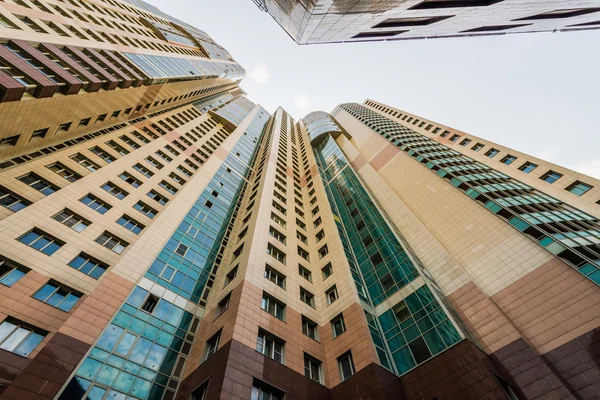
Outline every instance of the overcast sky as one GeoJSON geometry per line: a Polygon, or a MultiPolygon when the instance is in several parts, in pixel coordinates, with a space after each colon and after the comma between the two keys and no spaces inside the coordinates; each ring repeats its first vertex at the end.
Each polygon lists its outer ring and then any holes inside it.
{"type": "Polygon", "coordinates": [[[250,99],[261,104],[271,113],[280,105],[297,119],[314,110],[331,111],[337,104],[345,102],[361,102],[369,98],[596,177],[600,179],[600,29],[580,32],[523,34],[468,38],[439,39],[298,46],[268,14],[259,10],[252,0],[148,0],[163,11],[205,31],[229,51],[248,73],[241,86],[247,91],[250,99]]]}

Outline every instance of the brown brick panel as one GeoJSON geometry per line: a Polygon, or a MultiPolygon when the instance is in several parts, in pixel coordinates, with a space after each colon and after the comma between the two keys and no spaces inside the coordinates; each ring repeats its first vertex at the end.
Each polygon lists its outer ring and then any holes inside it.
{"type": "Polygon", "coordinates": [[[521,389],[526,399],[530,400],[555,399],[564,399],[575,400],[576,398],[571,391],[549,367],[536,350],[529,345],[525,340],[521,338],[490,355],[499,370],[503,371],[506,376],[510,376],[511,380],[521,389]]]}
{"type": "Polygon", "coordinates": [[[35,97],[42,98],[51,97],[56,92],[58,85],[36,69],[16,55],[8,49],[0,45],[0,58],[32,80],[37,86],[35,93],[35,97]]]}
{"type": "Polygon", "coordinates": [[[523,336],[540,354],[544,354],[600,326],[600,291],[595,284],[557,258],[554,258],[492,296],[492,299],[517,328],[523,336]]]}
{"type": "Polygon", "coordinates": [[[144,83],[145,77],[142,76],[135,71],[128,65],[110,51],[106,50],[101,50],[101,54],[111,61],[116,65],[129,74],[134,77],[133,86],[138,87],[144,83]]]}
{"type": "Polygon", "coordinates": [[[210,378],[207,400],[220,399],[245,400],[250,399],[254,377],[286,392],[286,400],[298,400],[302,399],[321,400],[331,400],[330,391],[326,387],[315,382],[286,366],[268,358],[235,340],[231,340],[220,349],[208,360],[203,363],[182,382],[177,396],[178,400],[189,399],[191,392],[205,381],[210,378]]]}
{"type": "Polygon", "coordinates": [[[492,372],[496,370],[488,356],[468,340],[464,340],[451,348],[433,358],[400,378],[407,400],[437,399],[454,400],[497,399],[506,400],[506,396],[492,372]]]}
{"type": "Polygon", "coordinates": [[[0,349],[0,398],[3,393],[22,372],[31,361],[31,359],[14,354],[5,350],[0,349]]]}
{"type": "Polygon", "coordinates": [[[406,400],[406,396],[404,390],[398,377],[377,364],[372,363],[343,382],[331,389],[331,396],[332,400],[361,400],[365,399],[398,400],[406,400]]]}
{"type": "MultiPolygon", "coordinates": [[[[90,346],[78,340],[58,332],[52,338],[32,360],[24,366],[23,370],[7,389],[0,395],[0,399],[12,400],[47,399],[53,399],[79,363],[84,357],[90,346]]],[[[0,358],[4,359],[4,351],[0,358]]]]}
{"type": "Polygon", "coordinates": [[[577,399],[592,400],[600,399],[600,329],[597,328],[543,355],[543,357],[555,372],[561,377],[563,381],[571,390],[577,399]]]}
{"type": "Polygon", "coordinates": [[[80,75],[89,82],[86,88],[86,92],[97,92],[102,86],[103,82],[91,73],[70,57],[68,56],[54,45],[47,43],[41,43],[39,47],[42,51],[50,52],[54,56],[61,61],[69,66],[69,67],[80,75]]]}
{"type": "Polygon", "coordinates": [[[0,102],[19,101],[26,90],[25,86],[24,86],[2,70],[0,70],[0,102]]]}
{"type": "Polygon", "coordinates": [[[119,82],[117,78],[116,78],[90,58],[77,48],[73,46],[66,46],[67,50],[68,49],[82,61],[87,66],[95,71],[103,77],[107,82],[104,88],[106,90],[114,90],[118,86],[119,82]]]}
{"type": "Polygon", "coordinates": [[[102,65],[109,69],[109,71],[120,79],[119,87],[124,88],[124,89],[130,87],[133,82],[133,79],[122,71],[116,66],[111,62],[94,49],[88,48],[84,50],[93,56],[102,63],[102,65]]]}
{"type": "Polygon", "coordinates": [[[65,84],[65,89],[63,93],[66,95],[77,94],[83,85],[83,83],[47,57],[24,40],[11,40],[9,43],[13,45],[25,53],[50,70],[57,78],[59,80],[65,84]]]}
{"type": "Polygon", "coordinates": [[[474,336],[483,350],[489,353],[497,350],[521,337],[521,334],[494,301],[484,293],[481,290],[472,280],[452,293],[448,298],[452,305],[474,336]]]}

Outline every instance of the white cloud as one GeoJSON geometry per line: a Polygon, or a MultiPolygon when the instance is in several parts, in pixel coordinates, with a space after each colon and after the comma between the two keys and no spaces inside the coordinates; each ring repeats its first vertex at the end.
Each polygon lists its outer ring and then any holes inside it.
{"type": "Polygon", "coordinates": [[[249,77],[257,82],[262,83],[268,83],[270,79],[270,75],[265,64],[262,62],[258,62],[254,67],[251,72],[250,71],[249,77]]]}
{"type": "Polygon", "coordinates": [[[599,179],[600,179],[600,159],[596,159],[598,160],[592,160],[586,163],[581,164],[576,168],[575,168],[577,171],[593,177],[599,179]]]}
{"type": "Polygon", "coordinates": [[[309,96],[303,95],[294,98],[294,102],[297,107],[302,111],[306,111],[311,107],[312,103],[311,99],[309,96]]]}

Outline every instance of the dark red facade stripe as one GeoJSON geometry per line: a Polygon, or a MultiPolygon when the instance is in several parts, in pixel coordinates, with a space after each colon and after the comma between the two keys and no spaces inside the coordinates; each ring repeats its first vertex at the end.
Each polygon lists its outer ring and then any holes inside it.
{"type": "Polygon", "coordinates": [[[83,83],[47,57],[28,43],[22,40],[11,40],[9,43],[37,61],[41,65],[49,69],[55,76],[60,81],[65,84],[65,89],[63,93],[66,95],[75,94],[79,92],[83,85],[83,83]]]}
{"type": "Polygon", "coordinates": [[[5,47],[0,45],[0,58],[1,58],[12,67],[19,71],[32,80],[37,86],[34,96],[40,98],[51,97],[56,92],[58,85],[32,66],[23,60],[5,47]]]}
{"type": "Polygon", "coordinates": [[[92,69],[102,76],[108,82],[105,86],[105,90],[114,90],[118,86],[119,82],[117,78],[116,78],[90,58],[77,48],[73,46],[65,46],[69,50],[85,64],[92,69]]]}
{"type": "Polygon", "coordinates": [[[111,73],[118,77],[121,81],[119,85],[122,88],[126,88],[130,87],[134,80],[126,74],[111,62],[94,49],[84,49],[88,52],[98,60],[111,71],[111,73]]]}
{"type": "Polygon", "coordinates": [[[45,51],[50,53],[55,57],[69,66],[73,70],[89,82],[86,88],[86,92],[97,92],[102,86],[103,82],[78,63],[55,46],[50,44],[41,43],[39,47],[42,51],[45,51]]]}
{"type": "Polygon", "coordinates": [[[143,85],[144,81],[148,78],[141,75],[134,70],[128,65],[118,57],[110,51],[106,50],[102,50],[102,55],[109,59],[116,65],[120,67],[124,70],[129,74],[134,77],[133,86],[136,87],[143,85]]]}
{"type": "Polygon", "coordinates": [[[0,68],[0,102],[5,102],[16,101],[20,100],[26,89],[24,86],[2,70],[0,68]]]}

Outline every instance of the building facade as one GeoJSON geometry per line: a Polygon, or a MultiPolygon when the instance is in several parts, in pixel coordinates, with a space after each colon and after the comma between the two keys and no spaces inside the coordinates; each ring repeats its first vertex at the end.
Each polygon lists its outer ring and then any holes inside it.
{"type": "Polygon", "coordinates": [[[516,33],[569,31],[600,28],[600,4],[596,1],[587,0],[577,1],[555,0],[540,2],[520,0],[407,0],[382,1],[364,0],[359,1],[329,0],[253,0],[261,10],[268,12],[297,44],[306,44],[417,39],[507,34],[516,33]]]}
{"type": "Polygon", "coordinates": [[[245,72],[229,54],[206,34],[142,2],[20,1],[0,3],[0,217],[0,399],[118,400],[221,399],[600,399],[599,337],[600,313],[600,181],[595,179],[372,100],[340,105],[330,113],[313,112],[297,122],[281,107],[272,114],[248,99],[238,84],[245,72]]]}

